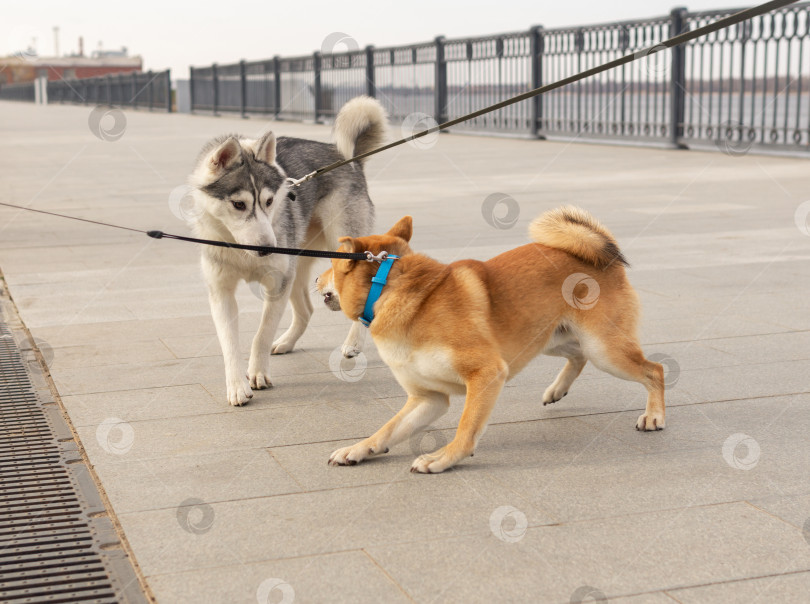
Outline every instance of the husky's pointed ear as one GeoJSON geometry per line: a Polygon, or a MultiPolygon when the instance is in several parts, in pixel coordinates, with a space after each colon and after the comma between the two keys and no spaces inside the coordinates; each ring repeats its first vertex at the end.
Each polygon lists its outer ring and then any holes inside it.
{"type": "Polygon", "coordinates": [[[228,137],[214,152],[211,156],[211,168],[215,171],[224,171],[236,164],[241,160],[241,146],[238,140],[233,137],[228,137]]]}
{"type": "Polygon", "coordinates": [[[413,230],[413,221],[411,216],[407,215],[402,218],[388,231],[388,235],[401,238],[407,242],[409,242],[412,236],[413,230]]]}
{"type": "Polygon", "coordinates": [[[269,131],[261,138],[257,144],[255,154],[257,159],[268,164],[273,164],[276,156],[276,138],[273,132],[269,131]]]}
{"type": "MultiPolygon", "coordinates": [[[[338,250],[339,252],[355,253],[357,249],[356,241],[351,237],[339,237],[340,246],[338,250]]],[[[343,259],[336,262],[336,268],[343,273],[348,273],[354,268],[356,261],[354,260],[343,259]]]]}

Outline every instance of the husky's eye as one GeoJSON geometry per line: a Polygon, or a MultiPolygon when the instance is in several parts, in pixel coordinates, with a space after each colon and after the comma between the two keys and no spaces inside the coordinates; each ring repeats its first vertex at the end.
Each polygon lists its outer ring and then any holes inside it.
{"type": "Polygon", "coordinates": [[[246,210],[246,206],[245,202],[239,201],[233,201],[231,202],[234,208],[240,211],[246,210]]]}
{"type": "Polygon", "coordinates": [[[266,207],[268,207],[272,204],[273,200],[273,197],[271,197],[267,199],[266,203],[266,207]]]}

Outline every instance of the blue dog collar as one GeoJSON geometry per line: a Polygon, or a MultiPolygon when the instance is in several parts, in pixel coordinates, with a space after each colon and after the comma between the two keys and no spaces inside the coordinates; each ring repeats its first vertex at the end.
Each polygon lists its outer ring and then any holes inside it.
{"type": "Polygon", "coordinates": [[[362,316],[357,319],[368,328],[374,317],[374,305],[379,299],[381,295],[394,260],[400,258],[395,255],[387,255],[381,262],[377,272],[372,279],[372,284],[367,298],[362,316]]]}

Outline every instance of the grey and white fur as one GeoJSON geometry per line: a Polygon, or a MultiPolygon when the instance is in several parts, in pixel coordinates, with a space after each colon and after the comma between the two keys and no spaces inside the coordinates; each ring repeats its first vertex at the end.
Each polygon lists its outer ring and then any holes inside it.
{"type": "MultiPolygon", "coordinates": [[[[343,105],[334,123],[335,145],[290,137],[276,138],[271,131],[255,141],[235,134],[218,137],[204,145],[191,178],[197,218],[193,226],[196,237],[251,245],[336,250],[340,236],[363,236],[372,232],[374,212],[361,162],[355,162],[308,181],[291,191],[285,180],[288,176],[298,178],[333,162],[369,151],[385,142],[387,130],[386,112],[376,100],[360,96],[343,105]]],[[[312,258],[299,257],[206,246],[202,248],[202,271],[208,286],[211,311],[224,357],[228,403],[243,406],[253,395],[253,390],[271,387],[270,356],[291,351],[307,326],[313,310],[309,295],[312,258]],[[238,337],[238,310],[235,293],[239,281],[260,282],[264,297],[261,324],[252,344],[247,374],[240,368],[238,337]],[[283,335],[272,341],[288,299],[292,307],[292,323],[283,335]]],[[[364,328],[355,321],[341,349],[346,357],[356,356],[362,348],[364,328]]]]}

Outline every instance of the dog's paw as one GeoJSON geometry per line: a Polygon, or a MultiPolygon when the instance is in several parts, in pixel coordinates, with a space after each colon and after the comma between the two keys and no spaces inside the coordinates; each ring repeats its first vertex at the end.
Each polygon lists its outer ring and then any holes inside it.
{"type": "Polygon", "coordinates": [[[568,394],[567,390],[563,391],[559,386],[555,387],[555,384],[550,385],[544,393],[543,398],[543,406],[555,403],[561,399],[568,394]]]}
{"type": "Polygon", "coordinates": [[[241,406],[245,404],[253,397],[253,393],[247,380],[243,378],[227,385],[227,397],[230,404],[234,406],[241,406]]]}
{"type": "Polygon", "coordinates": [[[341,348],[342,355],[347,359],[357,357],[362,351],[355,345],[350,345],[344,344],[341,348]]]}
{"type": "Polygon", "coordinates": [[[283,336],[276,340],[273,344],[271,351],[273,355],[277,355],[289,353],[293,350],[295,343],[294,341],[290,341],[286,339],[283,336]]]}
{"type": "Polygon", "coordinates": [[[273,387],[273,384],[270,377],[269,372],[258,371],[254,372],[249,372],[247,377],[251,388],[257,390],[267,389],[273,387]]]}
{"type": "Polygon", "coordinates": [[[664,414],[659,412],[655,412],[651,413],[643,413],[638,419],[636,425],[636,429],[640,431],[650,431],[661,430],[665,428],[665,421],[664,414]]]}
{"type": "Polygon", "coordinates": [[[329,456],[328,464],[334,466],[356,465],[365,459],[379,454],[388,452],[388,447],[381,451],[377,450],[375,446],[370,444],[365,441],[362,441],[354,445],[336,450],[329,456]]]}
{"type": "Polygon", "coordinates": [[[410,470],[413,473],[420,473],[431,474],[440,473],[453,466],[457,463],[457,460],[447,452],[447,447],[444,447],[432,453],[422,455],[415,459],[410,470]]]}

